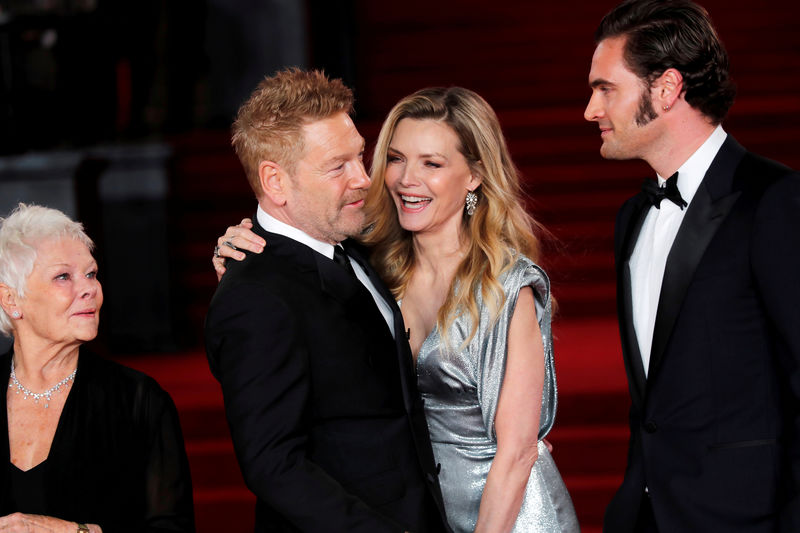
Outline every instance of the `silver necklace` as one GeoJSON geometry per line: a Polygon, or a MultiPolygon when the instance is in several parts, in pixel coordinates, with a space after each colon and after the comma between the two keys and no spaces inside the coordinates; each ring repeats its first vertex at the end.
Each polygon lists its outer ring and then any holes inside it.
{"type": "Polygon", "coordinates": [[[18,381],[15,372],[13,358],[12,357],[10,377],[11,381],[8,386],[10,389],[16,387],[16,394],[23,393],[23,398],[27,400],[28,396],[33,398],[35,403],[39,404],[39,399],[45,398],[44,407],[48,408],[53,393],[58,392],[61,388],[66,386],[70,382],[74,380],[77,371],[77,367],[66,377],[44,392],[39,393],[35,393],[28,389],[18,381]]]}

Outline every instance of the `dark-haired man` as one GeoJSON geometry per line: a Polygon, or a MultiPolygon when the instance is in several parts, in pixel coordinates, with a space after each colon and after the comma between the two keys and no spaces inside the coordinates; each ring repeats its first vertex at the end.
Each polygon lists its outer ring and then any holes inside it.
{"type": "Polygon", "coordinates": [[[704,9],[686,0],[634,0],[621,3],[605,17],[598,28],[589,81],[593,92],[584,117],[600,125],[603,156],[610,159],[643,159],[657,172],[658,184],[652,180],[618,212],[615,236],[620,331],[631,396],[629,457],[624,481],[607,510],[604,527],[610,533],[637,531],[686,532],[749,532],[800,531],[800,290],[800,174],[746,151],[720,127],[736,93],[728,75],[728,57],[704,9]]]}

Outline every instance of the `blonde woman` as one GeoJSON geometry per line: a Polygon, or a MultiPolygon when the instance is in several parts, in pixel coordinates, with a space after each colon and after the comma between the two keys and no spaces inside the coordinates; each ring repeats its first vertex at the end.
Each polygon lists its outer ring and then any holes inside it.
{"type": "MultiPolygon", "coordinates": [[[[543,440],[553,425],[556,406],[556,388],[550,327],[551,301],[548,276],[535,263],[540,252],[534,222],[524,209],[518,174],[512,162],[497,117],[489,105],[475,92],[456,87],[424,89],[403,99],[390,112],[381,129],[373,157],[372,184],[367,201],[369,226],[362,239],[373,250],[370,260],[400,304],[417,372],[436,461],[441,464],[440,481],[450,526],[457,532],[550,532],[579,530],[571,500],[543,440]]],[[[241,259],[244,255],[233,247],[258,252],[264,243],[248,231],[248,220],[221,236],[218,255],[241,259]]],[[[218,272],[225,272],[221,261],[214,260],[218,272]]]]}

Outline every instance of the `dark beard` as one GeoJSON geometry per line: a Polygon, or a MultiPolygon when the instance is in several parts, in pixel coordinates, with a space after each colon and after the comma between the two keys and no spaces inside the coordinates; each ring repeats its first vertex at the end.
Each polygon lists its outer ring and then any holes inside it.
{"type": "Polygon", "coordinates": [[[645,88],[642,93],[640,98],[639,107],[635,119],[635,124],[640,127],[643,127],[659,116],[653,108],[652,99],[650,93],[649,88],[645,88]]]}

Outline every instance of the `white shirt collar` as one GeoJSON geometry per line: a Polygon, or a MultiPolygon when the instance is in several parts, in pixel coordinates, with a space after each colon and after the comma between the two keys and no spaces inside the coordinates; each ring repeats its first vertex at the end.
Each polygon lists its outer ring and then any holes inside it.
{"type": "MultiPolygon", "coordinates": [[[[682,198],[688,203],[690,203],[711,164],[716,156],[719,150],[727,137],[727,134],[719,124],[714,131],[689,159],[680,166],[678,170],[679,175],[678,186],[682,198]]],[[[657,175],[659,186],[663,186],[666,179],[659,175],[657,175]]]]}
{"type": "Polygon", "coordinates": [[[259,205],[256,216],[258,222],[266,231],[282,235],[307,246],[332,260],[334,251],[334,245],[316,239],[310,236],[301,230],[278,220],[264,211],[259,205]]]}

